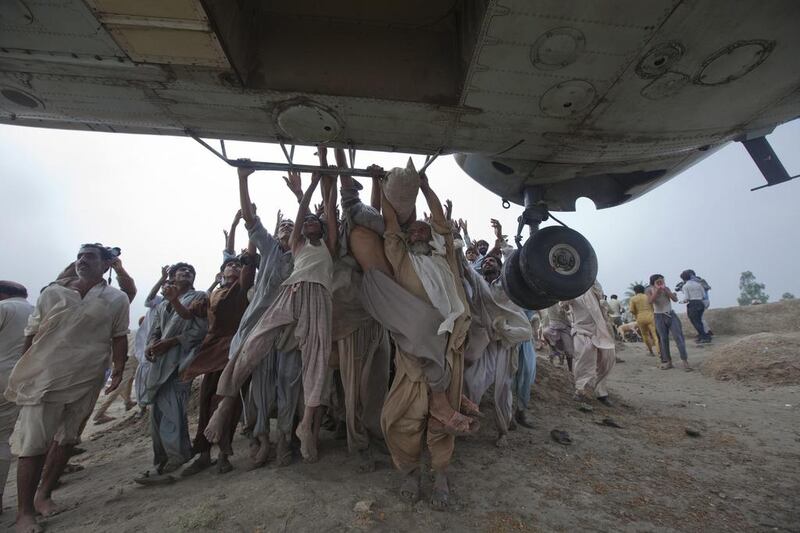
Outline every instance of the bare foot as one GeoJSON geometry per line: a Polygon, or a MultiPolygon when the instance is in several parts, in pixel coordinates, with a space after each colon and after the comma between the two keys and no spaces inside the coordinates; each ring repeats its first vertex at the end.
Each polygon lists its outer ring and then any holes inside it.
{"type": "Polygon", "coordinates": [[[208,468],[213,464],[208,454],[201,454],[194,462],[187,467],[182,470],[180,474],[181,477],[189,477],[197,474],[208,468]]]}
{"type": "Polygon", "coordinates": [[[253,464],[254,468],[258,468],[264,466],[268,462],[268,458],[270,449],[270,442],[267,434],[263,434],[258,436],[259,446],[253,459],[253,464]]]}
{"type": "Polygon", "coordinates": [[[228,423],[232,409],[237,398],[225,396],[222,400],[213,414],[204,432],[206,439],[210,442],[216,444],[221,440],[224,430],[228,423]]]}
{"type": "Polygon", "coordinates": [[[260,441],[258,437],[252,437],[249,442],[249,446],[250,456],[251,460],[255,460],[256,455],[260,448],[260,441]]]}
{"type": "Polygon", "coordinates": [[[227,454],[219,453],[217,460],[217,470],[219,474],[224,474],[230,472],[234,469],[233,465],[230,462],[227,454]]]}
{"type": "Polygon", "coordinates": [[[316,445],[312,431],[302,423],[297,428],[296,435],[300,441],[301,447],[301,453],[305,462],[310,463],[315,463],[318,459],[318,455],[316,445]]]}
{"type": "Polygon", "coordinates": [[[15,533],[40,533],[44,530],[36,521],[35,517],[32,515],[22,514],[24,515],[18,515],[15,524],[15,533]]]}
{"type": "Polygon", "coordinates": [[[447,475],[445,471],[437,471],[436,474],[431,496],[430,504],[434,510],[443,511],[447,509],[449,505],[449,484],[447,475]]]}
{"type": "Polygon", "coordinates": [[[39,497],[38,494],[34,500],[34,509],[45,518],[57,515],[65,510],[65,508],[59,506],[50,498],[39,497]]]}
{"type": "Polygon", "coordinates": [[[284,467],[290,465],[292,461],[292,454],[290,445],[289,440],[286,436],[282,435],[278,438],[276,454],[278,466],[284,467]]]}
{"type": "Polygon", "coordinates": [[[400,496],[404,501],[414,504],[420,499],[420,484],[421,483],[419,470],[413,470],[407,474],[400,491],[400,496]]]}
{"type": "Polygon", "coordinates": [[[508,439],[507,434],[499,434],[497,439],[495,442],[495,446],[499,448],[506,448],[508,445],[508,439]]]}
{"type": "Polygon", "coordinates": [[[100,425],[108,423],[116,419],[114,418],[104,414],[102,415],[94,418],[94,421],[93,421],[95,425],[100,425]]]}
{"type": "Polygon", "coordinates": [[[374,472],[377,468],[377,462],[372,458],[370,453],[368,449],[366,450],[362,450],[358,452],[359,458],[359,463],[357,467],[357,472],[362,473],[369,473],[374,472]]]}
{"type": "Polygon", "coordinates": [[[534,427],[533,423],[528,420],[526,414],[525,410],[520,410],[516,411],[515,418],[516,422],[521,426],[529,429],[533,429],[534,427]]]}

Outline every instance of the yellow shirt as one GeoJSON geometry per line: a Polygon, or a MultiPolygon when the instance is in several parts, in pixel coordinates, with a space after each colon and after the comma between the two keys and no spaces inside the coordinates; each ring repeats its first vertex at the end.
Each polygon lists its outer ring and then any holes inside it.
{"type": "Polygon", "coordinates": [[[652,318],[654,311],[652,304],[649,303],[647,295],[642,293],[643,294],[637,294],[629,300],[629,307],[630,311],[637,319],[646,318],[648,315],[652,318]]]}

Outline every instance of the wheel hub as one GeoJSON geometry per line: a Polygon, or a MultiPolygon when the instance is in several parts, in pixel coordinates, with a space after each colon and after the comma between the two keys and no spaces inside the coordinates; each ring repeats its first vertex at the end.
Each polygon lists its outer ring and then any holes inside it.
{"type": "Polygon", "coordinates": [[[565,244],[559,244],[551,248],[549,254],[549,263],[554,272],[566,276],[574,274],[579,270],[581,262],[579,254],[576,249],[569,245],[565,244]]]}

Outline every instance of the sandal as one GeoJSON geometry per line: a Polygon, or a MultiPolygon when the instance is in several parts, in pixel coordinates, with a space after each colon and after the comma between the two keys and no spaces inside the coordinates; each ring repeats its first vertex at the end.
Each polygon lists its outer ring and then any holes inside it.
{"type": "Polygon", "coordinates": [[[568,445],[572,444],[572,440],[567,432],[561,430],[553,429],[550,433],[551,438],[556,442],[563,445],[568,445]]]}

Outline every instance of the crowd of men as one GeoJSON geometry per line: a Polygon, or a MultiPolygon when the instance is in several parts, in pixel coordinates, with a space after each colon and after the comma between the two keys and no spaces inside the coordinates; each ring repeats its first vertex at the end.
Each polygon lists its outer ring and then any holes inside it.
{"type": "MultiPolygon", "coordinates": [[[[672,304],[679,301],[687,306],[687,317],[697,332],[696,341],[699,345],[710,343],[713,334],[703,316],[710,303],[709,297],[710,285],[689,268],[680,274],[681,281],[677,284],[674,291],[667,286],[663,274],[650,275],[649,285],[636,284],[632,287],[633,295],[627,302],[627,309],[615,293],[609,297],[601,295],[600,305],[609,321],[609,327],[618,341],[643,341],[650,356],[659,356],[662,368],[666,370],[673,368],[670,346],[670,337],[678,348],[682,366],[687,371],[693,370],[689,364],[682,324],[678,316],[672,308],[672,304]],[[677,292],[683,292],[683,299],[679,299],[677,292]]],[[[558,358],[562,364],[565,360],[571,371],[576,350],[573,340],[575,329],[574,316],[567,313],[568,305],[560,302],[542,311],[534,330],[539,345],[546,344],[550,347],[551,360],[558,358]]]]}
{"type": "MultiPolygon", "coordinates": [[[[481,399],[492,388],[497,447],[506,445],[508,431],[532,425],[526,414],[536,367],[534,346],[540,331],[558,357],[566,357],[575,377],[575,399],[611,404],[606,383],[615,362],[615,341],[611,321],[622,309],[605,302],[599,283],[580,296],[539,313],[523,310],[507,298],[500,281],[503,262],[512,251],[498,221],[491,220],[495,242],[470,240],[466,221],[452,219],[452,203],[442,203],[423,174],[410,164],[385,172],[375,165],[370,203],[359,198],[360,183],[351,177],[314,173],[305,191],[299,174],[291,172],[284,180],[299,204],[293,221],[279,211],[273,232],[267,230],[250,198],[248,182],[252,169],[238,168],[240,205],[227,236],[218,277],[208,291],[195,289],[195,267],[182,261],[165,267],[146,299],[147,314],[138,320],[138,329],[129,334],[129,305],[137,291],[133,280],[121,265],[118,250],[91,243],[80,247],[76,260],[43,289],[34,307],[27,302],[27,289],[13,282],[0,281],[0,381],[5,393],[0,403],[0,489],[4,487],[11,460],[9,440],[18,418],[17,531],[41,531],[35,517],[58,511],[51,496],[106,383],[107,397],[93,418],[98,425],[112,420],[105,411],[116,397],[149,418],[154,468],[135,480],[144,486],[171,483],[214,466],[220,474],[231,471],[232,440],[240,422],[251,437],[250,456],[254,466],[263,466],[274,454],[277,465],[290,465],[296,447],[305,462],[317,462],[320,427],[330,422],[346,436],[348,450],[359,457],[362,470],[374,468],[374,452],[387,449],[402,478],[401,498],[419,500],[424,447],[436,477],[429,501],[436,510],[448,507],[448,471],[457,438],[478,431],[481,399]],[[198,429],[190,436],[187,409],[193,380],[200,378],[198,429]],[[234,235],[243,220],[249,237],[247,250],[236,253],[234,235]],[[430,214],[419,220],[414,206],[421,192],[430,214]],[[120,290],[103,280],[108,269],[115,271],[120,290]],[[311,210],[311,197],[320,188],[323,203],[311,210]]],[[[631,299],[631,307],[652,351],[657,335],[663,360],[669,361],[668,334],[681,338],[680,324],[670,307],[677,297],[654,275],[645,297],[631,299]]],[[[327,149],[319,147],[320,166],[327,169],[327,149]]],[[[346,167],[343,150],[336,150],[337,166],[346,167]]],[[[691,275],[683,288],[693,296],[691,275]]],[[[685,363],[685,347],[677,344],[685,363]]]]}

